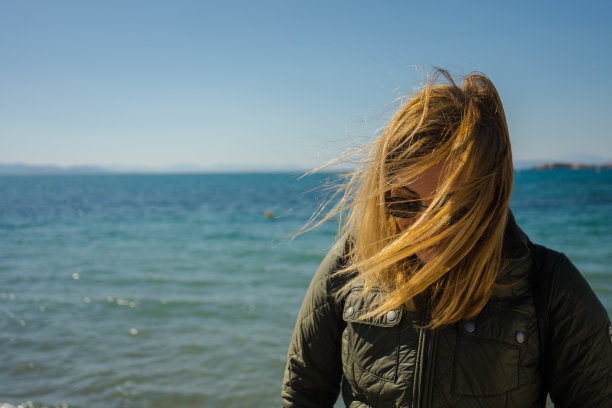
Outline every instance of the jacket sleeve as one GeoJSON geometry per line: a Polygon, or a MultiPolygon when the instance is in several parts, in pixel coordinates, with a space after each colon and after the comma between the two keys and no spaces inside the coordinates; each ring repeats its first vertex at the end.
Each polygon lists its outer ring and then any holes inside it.
{"type": "Polygon", "coordinates": [[[557,260],[552,270],[548,297],[549,323],[548,385],[551,398],[556,407],[582,407],[597,408],[612,407],[612,342],[610,330],[610,321],[606,311],[586,281],[565,255],[557,256],[557,260]]]}
{"type": "Polygon", "coordinates": [[[282,395],[283,407],[332,407],[338,397],[342,372],[341,361],[341,335],[345,324],[343,320],[340,305],[334,300],[332,273],[342,265],[342,258],[344,251],[344,241],[339,241],[326,256],[311,282],[302,304],[289,348],[283,384],[282,395]]]}

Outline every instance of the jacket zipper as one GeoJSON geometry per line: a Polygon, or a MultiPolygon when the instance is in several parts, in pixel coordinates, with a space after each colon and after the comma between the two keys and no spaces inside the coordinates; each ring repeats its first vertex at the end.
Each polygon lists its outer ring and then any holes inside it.
{"type": "MultiPolygon", "coordinates": [[[[432,377],[433,375],[435,341],[437,340],[436,331],[423,329],[419,329],[419,341],[418,348],[417,365],[415,369],[415,386],[414,390],[413,407],[418,408],[425,408],[431,405],[431,390],[433,383],[432,377]]],[[[428,300],[421,319],[421,325],[425,325],[429,318],[430,312],[430,303],[428,300]]]]}
{"type": "MultiPolygon", "coordinates": [[[[413,391],[413,408],[419,408],[422,406],[423,386],[424,364],[424,356],[429,353],[426,352],[427,338],[427,333],[425,329],[421,328],[418,330],[419,336],[418,335],[417,355],[413,391]]],[[[424,327],[429,311],[429,302],[426,302],[426,304],[421,315],[419,325],[424,327]]]]}
{"type": "Polygon", "coordinates": [[[426,408],[431,406],[432,404],[431,398],[432,394],[433,382],[433,377],[435,361],[435,352],[437,336],[437,332],[429,330],[429,338],[427,350],[427,356],[426,360],[424,364],[425,370],[425,381],[423,385],[423,407],[426,408]]]}

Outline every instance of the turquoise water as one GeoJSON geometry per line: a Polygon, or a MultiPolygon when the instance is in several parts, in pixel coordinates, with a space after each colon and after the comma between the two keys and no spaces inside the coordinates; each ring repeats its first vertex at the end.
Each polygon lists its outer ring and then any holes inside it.
{"type": "MultiPolygon", "coordinates": [[[[290,239],[323,200],[323,194],[315,190],[329,178],[322,174],[301,179],[291,174],[238,174],[234,175],[114,175],[94,176],[0,177],[0,403],[46,407],[252,407],[280,405],[279,394],[287,348],[298,309],[311,276],[335,237],[335,227],[331,222],[303,236],[290,239]],[[275,218],[265,217],[270,210],[275,218]]],[[[512,207],[520,225],[534,240],[567,253],[585,275],[608,310],[612,312],[612,172],[568,171],[532,172],[517,172],[512,207]]]]}

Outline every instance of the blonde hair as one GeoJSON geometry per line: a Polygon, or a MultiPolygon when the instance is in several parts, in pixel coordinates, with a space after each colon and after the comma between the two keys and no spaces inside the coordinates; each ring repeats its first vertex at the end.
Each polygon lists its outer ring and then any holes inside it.
{"type": "Polygon", "coordinates": [[[460,88],[446,70],[436,69],[424,88],[410,96],[394,115],[380,136],[365,150],[367,154],[361,164],[342,187],[339,201],[317,224],[333,218],[340,220],[339,234],[350,237],[349,264],[337,273],[351,274],[351,279],[340,292],[344,293],[358,282],[364,286],[364,294],[375,288],[383,289],[384,295],[369,316],[382,314],[400,306],[413,309],[415,297],[426,296],[433,301],[431,319],[426,327],[435,328],[477,315],[490,297],[502,262],[501,250],[513,180],[513,169],[509,135],[502,103],[492,82],[482,73],[472,73],[466,76],[460,88]],[[432,166],[441,167],[441,177],[434,196],[421,198],[433,200],[427,209],[416,216],[413,223],[401,231],[393,217],[386,211],[385,196],[391,189],[401,187],[409,180],[417,180],[432,166]],[[419,262],[415,254],[436,247],[436,256],[424,263],[419,262]],[[441,76],[447,82],[439,84],[441,76]]]}

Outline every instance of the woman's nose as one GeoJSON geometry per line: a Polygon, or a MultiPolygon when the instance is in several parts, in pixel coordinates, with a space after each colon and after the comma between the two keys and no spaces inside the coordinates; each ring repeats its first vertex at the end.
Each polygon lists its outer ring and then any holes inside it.
{"type": "Polygon", "coordinates": [[[406,230],[414,221],[413,219],[405,218],[398,218],[396,217],[395,219],[399,229],[402,231],[406,230]]]}

